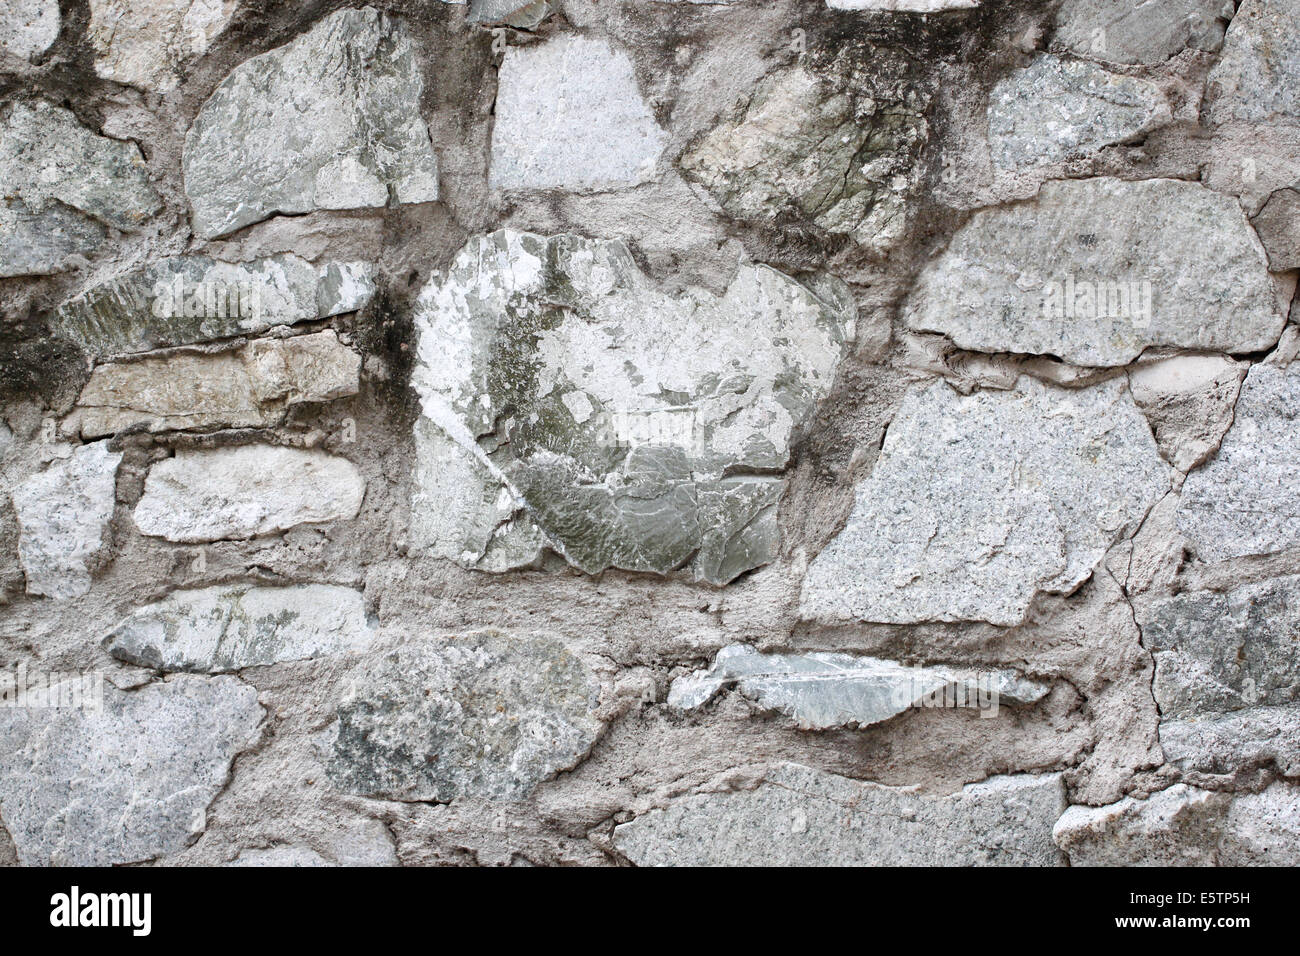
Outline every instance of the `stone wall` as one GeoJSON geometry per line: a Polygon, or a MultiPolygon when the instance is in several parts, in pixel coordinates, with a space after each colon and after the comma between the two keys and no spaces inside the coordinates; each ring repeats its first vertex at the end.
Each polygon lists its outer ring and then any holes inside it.
{"type": "Polygon", "coordinates": [[[365,7],[334,0],[6,0],[0,27],[0,863],[55,864],[1294,864],[1300,861],[1300,365],[1300,1],[1285,0],[377,0],[365,7]]]}

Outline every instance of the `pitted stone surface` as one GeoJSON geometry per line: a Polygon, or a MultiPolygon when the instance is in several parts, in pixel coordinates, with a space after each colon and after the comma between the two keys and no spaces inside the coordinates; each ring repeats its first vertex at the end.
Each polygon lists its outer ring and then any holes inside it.
{"type": "Polygon", "coordinates": [[[97,365],[81,394],[73,414],[82,437],[98,437],[138,427],[159,431],[227,427],[264,427],[280,423],[292,405],[328,401],[358,393],[361,356],[339,342],[333,330],[282,339],[260,339],[234,350],[217,353],[178,352],[127,362],[113,362],[97,365]]]}
{"type": "Polygon", "coordinates": [[[225,784],[235,755],[253,743],[263,714],[255,689],[231,677],[204,678],[182,675],[126,693],[106,686],[102,709],[42,708],[0,708],[0,810],[24,866],[103,866],[147,861],[179,852],[205,829],[205,809],[225,784]]]}
{"type": "Polygon", "coordinates": [[[27,60],[44,52],[56,41],[60,28],[60,12],[57,0],[8,0],[0,11],[0,52],[27,60]]]}
{"type": "Polygon", "coordinates": [[[1300,776],[1300,703],[1275,706],[1257,706],[1221,714],[1208,713],[1188,720],[1165,719],[1161,721],[1159,732],[1160,745],[1168,761],[1182,770],[1218,775],[1230,775],[1237,771],[1271,766],[1286,777],[1300,776]]]}
{"type": "Polygon", "coordinates": [[[743,265],[721,299],[696,289],[678,296],[661,293],[641,272],[622,243],[502,231],[473,241],[422,294],[417,305],[418,352],[413,380],[427,420],[417,426],[417,478],[412,510],[413,538],[422,549],[466,565],[493,568],[534,562],[544,542],[588,574],[610,567],[667,574],[691,560],[694,575],[719,584],[770,559],[776,543],[775,508],[785,484],[772,474],[788,466],[792,435],[830,388],[853,328],[852,309],[839,286],[826,286],[829,302],[771,268],[743,265]]]}
{"type": "Polygon", "coordinates": [[[284,587],[225,586],[175,592],[163,600],[138,609],[116,627],[106,640],[107,651],[123,661],[160,670],[217,673],[270,664],[365,651],[372,638],[361,593],[353,589],[330,585],[310,584],[284,587]]]}
{"type": "Polygon", "coordinates": [[[1063,859],[1051,840],[1052,826],[1065,808],[1064,786],[1059,774],[1002,776],[966,786],[953,795],[937,796],[867,783],[791,763],[773,768],[755,789],[681,797],[663,810],[653,810],[615,828],[614,846],[639,866],[796,865],[897,866],[1061,865],[1063,859]]]}
{"type": "Polygon", "coordinates": [[[872,476],[858,486],[854,510],[844,530],[813,561],[803,584],[802,616],[825,622],[874,621],[888,623],[977,620],[1008,626],[1020,623],[1036,593],[1068,593],[1087,579],[1106,550],[1121,537],[1132,532],[1169,485],[1169,470],[1159,459],[1148,427],[1123,386],[1116,381],[1068,392],[1022,376],[1014,391],[959,395],[942,381],[908,396],[890,426],[872,476]]]}
{"type": "Polygon", "coordinates": [[[500,70],[492,142],[490,185],[500,189],[546,189],[601,190],[633,185],[652,179],[667,137],[641,96],[630,57],[601,39],[561,35],[535,46],[507,48],[500,70]]]}
{"type": "Polygon", "coordinates": [[[423,88],[414,47],[401,24],[370,7],[337,11],[289,44],[243,62],[217,88],[200,111],[186,137],[184,156],[185,189],[191,203],[195,232],[206,238],[220,236],[279,213],[303,213],[318,209],[350,209],[435,201],[438,197],[438,165],[419,106],[423,88]]]}
{"type": "Polygon", "coordinates": [[[12,495],[19,528],[18,552],[26,577],[27,593],[61,599],[79,596],[90,591],[91,579],[87,563],[103,548],[115,501],[116,472],[123,455],[110,451],[108,441],[75,447],[69,457],[56,461],[21,484],[12,495]]]}
{"type": "Polygon", "coordinates": [[[160,259],[96,285],[60,306],[55,319],[60,332],[94,358],[148,351],[152,349],[196,343],[260,332],[273,327],[360,310],[370,301],[374,291],[374,268],[363,262],[327,262],[317,268],[299,257],[285,254],[242,262],[225,262],[202,256],[183,256],[160,259]]]}
{"type": "Polygon", "coordinates": [[[179,542],[196,543],[226,539],[244,539],[276,532],[305,523],[353,519],[359,511],[366,485],[357,467],[348,460],[321,452],[265,445],[250,445],[209,450],[178,450],[175,456],[153,465],[146,480],[143,494],[134,512],[134,523],[141,533],[179,542]]]}
{"type": "Polygon", "coordinates": [[[1169,180],[1134,182],[1099,178],[1045,184],[1035,201],[979,212],[957,233],[944,253],[926,265],[904,309],[904,320],[913,330],[943,333],[964,349],[1053,355],[1080,366],[1127,365],[1149,347],[1164,346],[1243,353],[1260,351],[1275,345],[1284,324],[1263,248],[1235,200],[1194,183],[1169,180]]]}
{"type": "Polygon", "coordinates": [[[1300,411],[1300,364],[1294,363],[1284,370],[1269,364],[1254,364],[1244,381],[1235,410],[1235,417],[1216,455],[1209,463],[1188,475],[1177,514],[1178,527],[1192,543],[1196,554],[1205,561],[1218,561],[1300,547],[1300,504],[1294,492],[1300,485],[1300,442],[1295,425],[1300,411]]]}
{"type": "Polygon", "coordinates": [[[1057,11],[1054,41],[1079,55],[1121,64],[1159,64],[1185,49],[1215,52],[1222,46],[1226,22],[1222,0],[1066,0],[1057,11]]]}
{"type": "Polygon", "coordinates": [[[1227,30],[1220,58],[1208,78],[1209,120],[1214,123],[1283,121],[1291,123],[1300,122],[1300,24],[1300,0],[1242,0],[1227,30]]]}
{"type": "Polygon", "coordinates": [[[1002,168],[1017,168],[1088,156],[1106,146],[1132,139],[1170,121],[1170,107],[1158,86],[1150,81],[1114,74],[1086,61],[1065,60],[1046,54],[999,83],[992,91],[989,109],[989,129],[994,163],[1002,168]]]}
{"type": "Polygon", "coordinates": [[[595,713],[601,685],[586,663],[557,639],[546,635],[483,631],[404,646],[370,663],[338,710],[338,721],[329,734],[328,772],[335,785],[354,794],[408,801],[449,801],[461,796],[518,801],[543,781],[578,764],[592,747],[604,726],[595,713]]]}
{"type": "Polygon", "coordinates": [[[238,0],[90,0],[89,39],[95,51],[95,70],[99,77],[164,93],[176,87],[181,77],[180,68],[189,57],[201,56],[215,38],[223,32],[238,6],[238,0]]]}
{"type": "Polygon", "coordinates": [[[674,680],[668,697],[669,706],[688,710],[704,705],[726,686],[734,685],[741,694],[756,701],[762,708],[790,715],[802,730],[870,726],[917,707],[961,705],[990,712],[1003,704],[1028,704],[1041,699],[1048,691],[1047,686],[1021,678],[1014,670],[964,671],[943,667],[908,667],[887,660],[836,653],[762,654],[745,645],[731,645],[720,650],[711,668],[674,680]]]}

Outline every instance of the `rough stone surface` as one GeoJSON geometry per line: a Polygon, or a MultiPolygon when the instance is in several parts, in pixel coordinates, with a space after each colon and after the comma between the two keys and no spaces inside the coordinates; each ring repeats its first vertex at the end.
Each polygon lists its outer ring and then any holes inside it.
{"type": "Polygon", "coordinates": [[[508,48],[500,69],[489,183],[500,189],[548,189],[601,190],[636,184],[652,179],[667,137],[641,96],[630,57],[605,42],[578,36],[558,37],[538,46],[508,48]]]}
{"type": "Polygon", "coordinates": [[[76,447],[68,458],[56,461],[14,490],[13,503],[19,530],[18,551],[26,577],[27,593],[62,599],[87,593],[92,585],[88,564],[106,544],[107,528],[114,511],[116,471],[123,456],[110,450],[107,441],[76,447]]]}
{"type": "Polygon", "coordinates": [[[1206,355],[1179,355],[1137,365],[1129,374],[1130,389],[1136,402],[1151,424],[1162,456],[1184,473],[1201,464],[1216,451],[1233,418],[1234,410],[1246,366],[1222,356],[1206,355]]]}
{"type": "Polygon", "coordinates": [[[1300,866],[1300,788],[1280,781],[1261,792],[1237,795],[1212,792],[1180,784],[1141,800],[1128,798],[1116,804],[1097,808],[1078,806],[1070,807],[1054,827],[1054,840],[1069,856],[1071,866],[1300,866]]]}
{"type": "Polygon", "coordinates": [[[1300,0],[1243,0],[1227,30],[1221,55],[1208,80],[1209,120],[1214,123],[1237,121],[1256,122],[1273,121],[1300,122],[1300,31],[1295,27],[1300,15],[1300,0]]]}
{"type": "Polygon", "coordinates": [[[1268,254],[1271,269],[1276,272],[1300,268],[1300,189],[1285,189],[1273,193],[1258,215],[1252,221],[1268,254]]]}
{"type": "Polygon", "coordinates": [[[358,514],[366,484],[355,465],[343,458],[321,452],[264,445],[248,445],[210,450],[178,450],[175,456],[153,465],[145,482],[144,493],[134,511],[134,523],[142,534],[188,543],[246,538],[273,533],[305,523],[352,519],[358,514]]]}
{"type": "Polygon", "coordinates": [[[165,257],[96,285],[60,306],[55,319],[60,332],[94,358],[133,353],[260,332],[273,327],[329,317],[363,308],[374,294],[373,270],[365,263],[329,262],[317,267],[294,255],[281,255],[242,262],[225,262],[202,256],[165,257]]]}
{"type": "Polygon", "coordinates": [[[826,622],[861,620],[891,623],[974,620],[1010,626],[1021,622],[1034,596],[1043,592],[1068,593],[1086,580],[1106,550],[1120,537],[1132,533],[1168,485],[1168,469],[1160,462],[1149,430],[1125,389],[1114,381],[1075,392],[1063,391],[1022,377],[1013,391],[959,395],[943,382],[908,396],[890,426],[873,474],[858,486],[854,510],[844,530],[812,562],[803,588],[802,616],[826,622]]]}
{"type": "Polygon", "coordinates": [[[1287,777],[1300,776],[1300,706],[1292,704],[1277,706],[1257,706],[1220,715],[1209,714],[1190,720],[1162,720],[1160,727],[1160,744],[1168,761],[1182,770],[1224,776],[1261,767],[1272,768],[1287,777]]]}
{"type": "Polygon", "coordinates": [[[339,342],[335,332],[327,331],[283,339],[260,339],[234,350],[212,354],[183,352],[97,366],[79,398],[74,415],[82,437],[98,437],[142,426],[150,431],[160,431],[222,427],[264,427],[281,422],[291,406],[309,402],[323,402],[357,393],[361,358],[339,342]]]}
{"type": "Polygon", "coordinates": [[[178,85],[184,60],[201,55],[228,24],[238,5],[238,0],[90,0],[89,39],[95,51],[95,72],[103,78],[165,93],[178,85]]]}
{"type": "Polygon", "coordinates": [[[107,637],[107,648],[114,657],[135,664],[160,670],[217,673],[276,663],[365,651],[373,638],[361,594],[352,588],[311,584],[288,587],[228,586],[176,592],[162,601],[137,609],[107,637]]]}
{"type": "Polygon", "coordinates": [[[438,200],[438,167],[426,125],[419,112],[423,84],[417,67],[415,48],[400,23],[367,7],[337,11],[290,44],[244,62],[221,83],[200,111],[186,137],[184,156],[185,190],[192,206],[194,231],[210,239],[280,213],[302,213],[317,209],[353,209],[438,200]]]}
{"type": "Polygon", "coordinates": [[[978,213],[954,237],[947,249],[924,269],[905,309],[905,320],[912,329],[944,333],[959,347],[981,351],[1051,354],[1077,365],[1112,366],[1127,364],[1152,345],[1244,353],[1260,351],[1275,344],[1284,324],[1263,248],[1233,199],[1192,183],[1168,180],[1132,182],[1098,178],[1047,183],[1035,201],[978,213]]]}
{"type": "Polygon", "coordinates": [[[27,60],[44,52],[53,44],[58,35],[60,27],[60,12],[57,0],[8,0],[0,13],[0,52],[27,60]]]}
{"type": "Polygon", "coordinates": [[[338,721],[329,734],[329,775],[338,787],[357,794],[401,800],[446,801],[462,796],[515,801],[527,795],[538,783],[576,765],[588,753],[603,727],[595,713],[601,688],[590,668],[560,641],[546,635],[483,631],[400,647],[370,664],[338,711],[338,721]]]}
{"type": "Polygon", "coordinates": [[[707,866],[711,865],[972,866],[1060,865],[1063,859],[1051,840],[1052,826],[1066,806],[1060,775],[994,777],[948,796],[932,796],[861,782],[795,764],[773,767],[755,789],[687,796],[615,828],[614,845],[637,865],[707,866]]]}
{"type": "Polygon", "coordinates": [[[1087,156],[1106,146],[1135,138],[1170,121],[1171,113],[1167,101],[1157,85],[1149,81],[1111,73],[1091,63],[1044,55],[999,83],[992,91],[989,112],[991,151],[995,164],[1006,169],[1050,163],[1087,156]]]}
{"type": "Polygon", "coordinates": [[[0,708],[0,809],[24,865],[101,866],[146,861],[181,849],[205,829],[205,809],[226,782],[234,756],[253,742],[262,714],[255,689],[229,677],[201,678],[184,675],[127,693],[106,687],[102,710],[0,708]]]}
{"type": "Polygon", "coordinates": [[[1300,485],[1300,446],[1295,425],[1300,409],[1300,363],[1284,369],[1265,364],[1253,365],[1242,386],[1233,422],[1213,460],[1187,477],[1178,512],[1178,527],[1190,540],[1197,555],[1206,561],[1219,561],[1250,555],[1270,553],[1300,546],[1300,505],[1293,491],[1300,485]]]}
{"type": "Polygon", "coordinates": [[[432,553],[471,565],[527,564],[536,559],[543,541],[588,574],[610,567],[667,574],[694,558],[695,575],[720,584],[770,559],[777,539],[773,513],[784,485],[770,474],[788,465],[792,435],[830,388],[853,327],[850,308],[833,286],[827,300],[770,268],[743,265],[721,298],[696,289],[677,297],[660,291],[642,274],[623,243],[502,232],[472,242],[421,295],[416,314],[419,342],[414,380],[427,421],[417,428],[417,488],[412,506],[417,543],[432,553]]]}
{"type": "Polygon", "coordinates": [[[1015,671],[964,672],[944,667],[906,667],[892,661],[836,653],[762,654],[743,644],[722,648],[711,667],[673,681],[667,704],[687,710],[704,705],[725,687],[734,685],[741,694],[756,701],[762,708],[790,715],[802,729],[866,726],[884,721],[909,709],[933,706],[963,706],[994,712],[1002,704],[1030,704],[1047,694],[1047,686],[1021,678],[1015,671]]]}
{"type": "Polygon", "coordinates": [[[856,10],[925,13],[941,12],[949,10],[959,10],[979,7],[980,0],[827,0],[827,7],[837,10],[856,10]]]}
{"type": "Polygon", "coordinates": [[[1159,64],[1186,49],[1216,53],[1222,45],[1226,23],[1222,0],[1067,0],[1059,8],[1055,21],[1054,42],[1080,55],[1120,64],[1159,64]]]}
{"type": "Polygon", "coordinates": [[[737,218],[767,223],[785,214],[809,221],[832,233],[847,235],[874,250],[885,250],[897,241],[906,226],[906,202],[916,183],[915,159],[928,139],[929,128],[924,116],[928,98],[921,90],[901,84],[901,91],[882,78],[879,89],[841,89],[799,67],[773,74],[757,86],[737,116],[723,121],[680,159],[684,174],[702,185],[727,212],[737,218]]]}

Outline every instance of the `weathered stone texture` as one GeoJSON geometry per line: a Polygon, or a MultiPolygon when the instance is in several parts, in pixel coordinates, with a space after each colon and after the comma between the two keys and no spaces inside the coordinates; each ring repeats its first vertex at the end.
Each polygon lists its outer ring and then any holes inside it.
{"type": "Polygon", "coordinates": [[[1222,46],[1226,23],[1223,0],[1065,0],[1056,14],[1054,42],[1080,55],[1120,64],[1159,64],[1185,49],[1214,52],[1222,46]]]}
{"type": "Polygon", "coordinates": [[[179,852],[205,829],[205,809],[226,782],[234,756],[253,742],[262,716],[255,689],[229,677],[201,678],[183,675],[127,693],[106,687],[102,709],[0,708],[0,810],[24,865],[103,866],[152,860],[179,852]]]}
{"type": "Polygon", "coordinates": [[[1252,221],[1268,254],[1271,269],[1276,272],[1300,268],[1300,189],[1285,189],[1274,192],[1259,213],[1252,221]]]}
{"type": "Polygon", "coordinates": [[[1300,776],[1300,705],[1290,704],[1277,706],[1257,706],[1222,714],[1206,714],[1191,720],[1162,720],[1159,733],[1161,747],[1168,761],[1183,770],[1230,776],[1237,772],[1261,767],[1272,768],[1287,777],[1300,776]]]}
{"type": "Polygon", "coordinates": [[[24,59],[32,58],[46,51],[56,40],[61,25],[58,0],[8,0],[0,13],[0,52],[24,59]]]}
{"type": "Polygon", "coordinates": [[[1208,79],[1209,120],[1215,124],[1233,121],[1262,122],[1271,121],[1300,122],[1300,14],[1300,0],[1242,0],[1228,28],[1220,58],[1208,79]]]}
{"type": "Polygon", "coordinates": [[[404,646],[368,664],[338,709],[338,720],[329,735],[328,773],[338,788],[363,795],[401,800],[448,801],[462,796],[518,801],[544,780],[581,762],[595,742],[604,724],[595,714],[601,687],[588,665],[555,637],[482,631],[404,646]]]}
{"type": "Polygon", "coordinates": [[[191,204],[195,232],[207,238],[223,235],[279,213],[302,213],[317,209],[350,209],[435,201],[438,197],[438,165],[419,106],[423,85],[413,44],[399,22],[367,7],[337,11],[290,44],[244,62],[225,79],[202,107],[186,137],[184,156],[185,189],[191,204]]]}
{"type": "Polygon", "coordinates": [[[858,486],[854,510],[844,530],[812,561],[804,585],[800,611],[804,617],[827,622],[874,621],[889,623],[977,620],[1008,626],[1018,624],[1039,592],[1068,593],[1087,579],[1106,550],[1121,537],[1131,533],[1168,487],[1168,468],[1159,460],[1150,431],[1125,389],[1115,381],[1076,391],[1064,391],[1022,376],[1013,392],[984,391],[963,397],[942,382],[908,396],[892,422],[872,476],[858,486]]]}
{"type": "Polygon", "coordinates": [[[980,0],[827,0],[827,6],[832,9],[843,10],[885,11],[915,13],[930,13],[974,8],[980,6],[980,0]]]}
{"type": "Polygon", "coordinates": [[[181,68],[189,57],[201,56],[229,22],[238,5],[238,0],[90,0],[89,39],[95,51],[95,71],[100,77],[160,92],[172,90],[182,77],[181,68]]]}
{"type": "Polygon", "coordinates": [[[144,493],[134,511],[134,523],[141,533],[180,542],[197,543],[226,539],[242,539],[273,533],[305,523],[352,519],[359,511],[366,484],[356,466],[346,459],[321,452],[264,445],[249,445],[211,450],[178,450],[175,456],[153,465],[145,482],[144,493]]]}
{"type": "Polygon", "coordinates": [[[1218,447],[1233,419],[1235,405],[1247,366],[1223,356],[1207,355],[1178,355],[1135,366],[1129,374],[1130,391],[1151,424],[1162,456],[1181,471],[1186,472],[1204,462],[1218,447]]]}
{"type": "Polygon", "coordinates": [[[1059,865],[1063,859],[1051,840],[1052,826],[1065,808],[1064,786],[1058,774],[995,777],[944,797],[861,782],[795,764],[784,764],[770,770],[754,789],[683,797],[661,810],[653,810],[615,828],[614,845],[633,862],[641,866],[780,865],[900,866],[1059,865]]]}
{"type": "Polygon", "coordinates": [[[1168,346],[1246,354],[1269,348],[1277,341],[1284,323],[1263,248],[1235,200],[1196,184],[1170,180],[1134,182],[1099,178],[1046,183],[1034,201],[979,212],[957,232],[947,249],[924,269],[903,312],[912,329],[943,333],[964,349],[1053,355],[1080,366],[1126,365],[1151,346],[1168,346]]]}

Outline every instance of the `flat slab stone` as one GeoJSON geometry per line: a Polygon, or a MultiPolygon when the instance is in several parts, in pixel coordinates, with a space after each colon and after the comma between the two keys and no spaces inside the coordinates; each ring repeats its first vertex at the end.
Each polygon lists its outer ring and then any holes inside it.
{"type": "Polygon", "coordinates": [[[1221,561],[1253,554],[1267,554],[1300,546],[1300,504],[1294,492],[1300,485],[1300,438],[1295,427],[1300,401],[1300,364],[1293,364],[1284,370],[1268,364],[1257,364],[1252,367],[1241,388],[1234,419],[1214,459],[1188,475],[1177,512],[1178,529],[1192,542],[1196,554],[1205,561],[1221,561]]]}
{"type": "Polygon", "coordinates": [[[543,781],[577,765],[589,753],[604,725],[595,714],[601,685],[585,662],[554,638],[538,634],[509,634],[488,630],[404,646],[368,664],[350,696],[338,707],[338,720],[329,734],[328,774],[335,787],[370,797],[415,801],[448,801],[461,797],[520,800],[543,781]]]}
{"type": "Polygon", "coordinates": [[[766,709],[791,716],[801,729],[825,729],[839,727],[864,727],[884,721],[913,708],[956,706],[975,708],[995,714],[1000,704],[1029,704],[1047,695],[1048,686],[1024,679],[1012,669],[980,673],[940,667],[907,667],[892,661],[838,653],[763,654],[746,645],[731,645],[720,650],[711,668],[673,680],[666,703],[671,707],[691,710],[708,702],[725,687],[731,686],[766,709]]]}
{"type": "Polygon", "coordinates": [[[1242,0],[1227,30],[1221,55],[1207,82],[1208,118],[1213,124],[1232,121],[1261,122],[1280,119],[1293,122],[1300,119],[1300,23],[1300,0],[1242,0]]]}
{"type": "Polygon", "coordinates": [[[263,713],[254,688],[230,677],[204,678],[182,675],[126,693],[105,686],[102,709],[44,708],[0,708],[0,810],[24,866],[105,866],[159,859],[182,850],[205,829],[205,809],[226,784],[234,756],[254,742],[263,713]]]}
{"type": "Polygon", "coordinates": [[[108,650],[115,658],[160,670],[211,673],[365,651],[373,638],[361,593],[351,588],[319,584],[306,584],[286,587],[225,586],[175,592],[163,600],[138,609],[115,628],[105,641],[108,650]]]}
{"type": "Polygon", "coordinates": [[[1064,861],[1051,839],[1052,826],[1065,808],[1065,789],[1059,774],[994,777],[944,797],[861,782],[792,763],[773,767],[756,789],[686,796],[616,827],[613,839],[617,849],[638,866],[1057,866],[1064,861]]]}
{"type": "Polygon", "coordinates": [[[1222,46],[1226,22],[1222,15],[1225,5],[1219,0],[1066,0],[1057,11],[1053,42],[1079,55],[1121,64],[1160,64],[1185,49],[1215,52],[1222,46]]]}
{"type": "Polygon", "coordinates": [[[13,502],[19,529],[18,554],[25,573],[27,593],[61,599],[79,596],[90,591],[91,581],[88,563],[104,546],[106,532],[115,507],[116,472],[123,455],[110,451],[108,441],[74,447],[71,456],[55,462],[14,489],[13,502]]]}
{"type": "Polygon", "coordinates": [[[256,340],[236,349],[218,353],[178,352],[126,362],[98,364],[82,391],[72,415],[82,436],[96,437],[140,427],[152,432],[223,427],[266,427],[281,422],[292,405],[323,402],[358,393],[361,356],[338,341],[335,331],[325,331],[289,338],[256,340]]]}
{"type": "Polygon", "coordinates": [[[1097,178],[1046,183],[1033,201],[981,211],[957,232],[947,249],[924,268],[902,313],[908,328],[945,334],[959,347],[978,351],[1048,354],[1082,366],[1121,366],[1134,360],[1147,348],[1160,346],[1239,353],[1259,352],[1276,344],[1285,321],[1268,268],[1266,253],[1235,199],[1193,183],[1170,180],[1125,181],[1097,178]]]}
{"type": "Polygon", "coordinates": [[[369,7],[336,11],[289,44],[245,61],[225,78],[202,107],[186,137],[183,161],[186,194],[190,200],[194,232],[207,239],[222,235],[280,213],[302,213],[320,209],[351,209],[436,201],[438,197],[438,168],[428,129],[419,111],[423,85],[414,47],[400,22],[369,7]]]}
{"type": "Polygon", "coordinates": [[[1022,376],[1013,391],[983,391],[962,397],[942,381],[907,396],[890,426],[872,476],[858,485],[855,507],[844,529],[812,562],[802,588],[801,616],[828,623],[867,621],[886,623],[977,620],[1008,627],[1020,623],[1037,593],[1069,593],[1088,578],[1108,547],[1133,531],[1169,486],[1169,468],[1160,461],[1149,429],[1128,393],[1118,381],[1068,392],[1022,376]]]}
{"type": "Polygon", "coordinates": [[[1071,866],[1300,866],[1300,787],[1278,781],[1259,793],[1240,794],[1213,792],[1179,784],[1144,799],[1129,798],[1105,807],[1070,806],[1053,829],[1056,842],[1069,856],[1071,866]]]}
{"type": "Polygon", "coordinates": [[[51,275],[66,271],[100,246],[107,236],[105,227],[74,210],[58,206],[49,206],[36,213],[20,200],[0,198],[0,278],[29,275],[51,275]]]}
{"type": "Polygon", "coordinates": [[[0,52],[23,59],[29,59],[44,52],[56,41],[60,28],[60,12],[57,0],[8,0],[0,13],[0,52]]]}
{"type": "Polygon", "coordinates": [[[991,93],[988,116],[992,158],[997,166],[1009,169],[1053,163],[1089,156],[1106,146],[1127,141],[1169,122],[1172,116],[1167,100],[1158,86],[1150,81],[1111,73],[1091,63],[1042,54],[1027,68],[1016,71],[998,83],[991,93]]]}
{"type": "Polygon", "coordinates": [[[317,267],[296,256],[286,254],[236,263],[199,256],[161,258],[96,285],[60,306],[54,319],[62,334],[95,359],[142,352],[164,347],[186,345],[260,332],[270,328],[360,310],[371,300],[375,287],[373,265],[359,262],[327,262],[317,267]]]}
{"type": "Polygon", "coordinates": [[[540,44],[508,47],[499,70],[489,180],[493,189],[562,189],[586,191],[603,190],[638,184],[654,178],[658,158],[668,139],[641,95],[631,59],[604,40],[563,33],[540,44]]]}
{"type": "Polygon", "coordinates": [[[185,60],[204,54],[212,41],[224,31],[238,6],[238,0],[91,0],[88,36],[95,53],[95,73],[102,78],[164,93],[176,88],[182,76],[180,69],[185,60]]]}
{"type": "Polygon", "coordinates": [[[1239,770],[1251,770],[1258,767],[1275,767],[1279,773],[1289,777],[1300,776],[1300,705],[1287,704],[1276,706],[1257,706],[1222,714],[1206,714],[1195,719],[1179,720],[1174,719],[1162,720],[1159,730],[1160,744],[1167,760],[1182,770],[1227,776],[1239,770]]]}
{"type": "Polygon", "coordinates": [[[818,294],[768,267],[743,265],[721,298],[695,288],[677,296],[661,292],[644,276],[623,244],[569,236],[545,237],[505,230],[473,240],[421,294],[414,318],[419,337],[413,380],[425,417],[416,427],[417,463],[411,522],[413,543],[424,552],[469,566],[496,569],[535,562],[545,544],[589,574],[613,567],[663,574],[690,563],[695,576],[720,584],[770,559],[776,544],[775,509],[785,485],[778,473],[789,463],[791,436],[829,389],[853,331],[854,313],[845,288],[830,282],[818,294]]]}
{"type": "Polygon", "coordinates": [[[352,519],[358,514],[366,485],[357,467],[348,460],[322,452],[257,444],[208,450],[178,450],[175,455],[152,466],[145,482],[144,493],[134,511],[134,521],[140,533],[178,542],[197,543],[226,539],[245,539],[281,531],[300,524],[352,519]]]}
{"type": "Polygon", "coordinates": [[[1144,646],[1151,650],[1156,664],[1153,692],[1164,718],[1187,719],[1204,714],[1239,710],[1246,707],[1300,702],[1300,645],[1295,637],[1300,631],[1300,576],[1288,576],[1223,592],[1187,592],[1152,604],[1141,627],[1144,646]]]}

